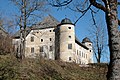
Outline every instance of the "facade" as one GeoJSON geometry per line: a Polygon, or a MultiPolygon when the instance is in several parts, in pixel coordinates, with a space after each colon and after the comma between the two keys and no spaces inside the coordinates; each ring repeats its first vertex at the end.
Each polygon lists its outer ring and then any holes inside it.
{"type": "MultiPolygon", "coordinates": [[[[92,43],[89,38],[85,37],[81,43],[76,37],[75,34],[75,27],[70,20],[71,19],[66,18],[64,19],[60,22],[58,21],[50,15],[47,17],[41,22],[39,24],[32,27],[28,29],[26,38],[25,53],[25,57],[34,58],[37,56],[40,56],[45,58],[48,59],[57,60],[55,59],[61,60],[67,62],[74,62],[80,64],[85,64],[92,63],[93,61],[93,56],[92,43]]],[[[20,33],[18,32],[13,36],[15,36],[13,40],[15,47],[17,51],[15,52],[19,53],[20,49],[20,33]]]]}

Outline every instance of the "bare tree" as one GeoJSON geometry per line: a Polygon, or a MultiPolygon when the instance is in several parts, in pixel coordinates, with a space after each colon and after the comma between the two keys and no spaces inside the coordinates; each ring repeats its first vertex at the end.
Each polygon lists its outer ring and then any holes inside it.
{"type": "Polygon", "coordinates": [[[20,53],[22,60],[24,58],[25,50],[25,45],[26,31],[28,26],[31,26],[36,24],[37,20],[41,20],[40,19],[43,15],[42,16],[42,12],[46,12],[47,8],[46,7],[46,1],[42,0],[11,0],[17,7],[19,11],[19,14],[15,16],[17,16],[17,20],[16,20],[18,25],[20,26],[20,36],[21,40],[20,49],[20,53]]]}
{"type": "Polygon", "coordinates": [[[97,63],[101,63],[101,60],[102,56],[107,54],[106,51],[107,43],[106,39],[107,40],[106,38],[108,37],[104,34],[106,34],[105,31],[104,26],[101,25],[103,24],[100,24],[96,25],[98,24],[94,25],[93,24],[92,28],[89,29],[90,35],[90,37],[93,43],[93,52],[97,61],[97,63]]]}
{"type": "Polygon", "coordinates": [[[4,19],[2,18],[0,18],[0,55],[4,55],[10,53],[12,53],[13,50],[12,41],[11,37],[8,33],[4,28],[6,28],[4,23],[4,19]]]}
{"type": "MultiPolygon", "coordinates": [[[[83,6],[82,10],[80,6],[75,4],[76,5],[75,7],[77,10],[78,11],[82,13],[82,14],[76,22],[89,10],[92,12],[90,13],[94,13],[96,12],[92,9],[93,7],[91,6],[93,6],[98,9],[104,12],[105,13],[105,17],[107,26],[108,35],[109,41],[108,39],[109,44],[110,54],[110,61],[108,69],[107,79],[110,80],[120,80],[120,41],[119,43],[120,39],[118,25],[120,25],[120,20],[118,18],[118,11],[117,9],[120,2],[117,1],[119,0],[84,0],[84,3],[82,4],[86,4],[88,5],[83,5],[83,6]],[[88,8],[85,8],[86,7],[88,8]]],[[[48,0],[52,6],[57,7],[65,6],[70,4],[73,0],[48,0]]],[[[81,1],[76,1],[80,4],[79,2],[81,1]]]]}

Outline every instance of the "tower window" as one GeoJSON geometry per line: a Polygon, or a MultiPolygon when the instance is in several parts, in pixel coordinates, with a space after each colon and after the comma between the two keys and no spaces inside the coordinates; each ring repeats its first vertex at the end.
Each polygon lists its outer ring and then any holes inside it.
{"type": "Polygon", "coordinates": [[[31,40],[31,42],[34,42],[34,37],[32,35],[31,40]]]}
{"type": "Polygon", "coordinates": [[[43,46],[40,47],[40,52],[43,52],[43,46]]]}
{"type": "Polygon", "coordinates": [[[90,51],[91,53],[91,50],[90,51]]]}
{"type": "Polygon", "coordinates": [[[88,45],[91,46],[91,44],[88,45]]]}
{"type": "Polygon", "coordinates": [[[73,58],[69,57],[69,61],[73,60],[71,59],[73,58]]]}
{"type": "Polygon", "coordinates": [[[50,38],[50,41],[52,41],[52,38],[50,38]]]}
{"type": "Polygon", "coordinates": [[[68,29],[71,29],[71,27],[68,27],[68,29]]]}
{"type": "Polygon", "coordinates": [[[31,48],[31,53],[34,53],[34,47],[31,48]]]}
{"type": "Polygon", "coordinates": [[[68,49],[72,49],[72,44],[68,44],[68,49]]]}
{"type": "Polygon", "coordinates": [[[71,38],[71,36],[68,37],[71,38]]]}
{"type": "Polygon", "coordinates": [[[43,39],[41,39],[41,42],[43,42],[43,39]]]}
{"type": "Polygon", "coordinates": [[[53,47],[51,45],[50,47],[50,51],[53,51],[53,47]]]}

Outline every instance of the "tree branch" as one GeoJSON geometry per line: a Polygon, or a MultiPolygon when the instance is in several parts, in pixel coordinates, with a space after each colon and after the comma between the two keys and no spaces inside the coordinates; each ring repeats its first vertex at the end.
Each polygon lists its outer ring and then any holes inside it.
{"type": "Polygon", "coordinates": [[[118,20],[118,24],[120,27],[120,20],[118,20]]]}
{"type": "Polygon", "coordinates": [[[96,0],[89,0],[90,4],[99,9],[103,10],[105,13],[107,10],[103,5],[96,2],[96,0]]]}
{"type": "Polygon", "coordinates": [[[96,20],[95,20],[93,12],[94,14],[94,12],[90,7],[92,19],[94,24],[92,25],[95,25],[96,29],[97,27],[96,20]]]}
{"type": "Polygon", "coordinates": [[[75,24],[79,21],[79,19],[83,17],[88,10],[90,9],[91,5],[89,5],[88,8],[83,11],[82,11],[77,8],[78,11],[84,13],[75,21],[74,25],[75,24]]]}
{"type": "Polygon", "coordinates": [[[73,1],[71,0],[66,0],[62,2],[61,2],[58,0],[56,0],[54,4],[54,2],[50,3],[49,4],[55,7],[60,7],[65,6],[71,3],[73,1]]]}
{"type": "Polygon", "coordinates": [[[120,2],[118,2],[118,5],[120,5],[120,2]]]}

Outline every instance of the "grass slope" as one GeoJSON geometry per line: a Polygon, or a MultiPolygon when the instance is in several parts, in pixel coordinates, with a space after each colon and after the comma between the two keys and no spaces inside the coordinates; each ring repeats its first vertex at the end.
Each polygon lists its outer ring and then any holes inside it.
{"type": "Polygon", "coordinates": [[[8,55],[4,55],[6,56],[2,55],[2,57],[0,54],[0,80],[106,80],[106,74],[107,68],[104,64],[104,66],[98,66],[100,65],[95,66],[85,67],[81,67],[78,65],[74,63],[69,63],[58,61],[48,60],[44,60],[39,58],[35,59],[27,59],[27,58],[21,61],[18,61],[14,56],[8,55]]]}

